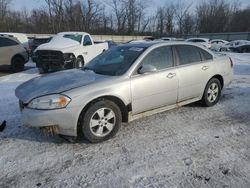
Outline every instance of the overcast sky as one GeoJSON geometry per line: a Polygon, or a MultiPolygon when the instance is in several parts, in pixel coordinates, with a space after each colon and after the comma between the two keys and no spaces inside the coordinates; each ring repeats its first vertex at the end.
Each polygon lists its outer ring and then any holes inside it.
{"type": "MultiPolygon", "coordinates": [[[[20,9],[27,8],[29,10],[33,9],[34,8],[38,8],[45,5],[44,0],[12,0],[12,7],[17,10],[22,10],[20,9]]],[[[175,0],[148,0],[148,4],[155,9],[156,7],[166,3],[166,2],[177,1],[175,0]]],[[[243,7],[250,6],[250,0],[239,0],[236,2],[241,2],[242,6],[243,7]]],[[[202,0],[181,0],[188,3],[192,1],[193,1],[194,6],[200,2],[204,1],[202,0]]],[[[234,0],[226,0],[229,1],[236,1],[234,0]]],[[[101,0],[100,2],[102,2],[101,0]]]]}

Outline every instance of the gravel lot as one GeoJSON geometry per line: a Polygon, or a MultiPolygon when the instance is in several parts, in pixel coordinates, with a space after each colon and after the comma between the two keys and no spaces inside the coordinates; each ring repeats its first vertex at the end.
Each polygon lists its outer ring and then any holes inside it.
{"type": "Polygon", "coordinates": [[[25,72],[0,78],[0,120],[7,119],[7,127],[0,135],[0,187],[123,187],[213,187],[246,187],[250,187],[250,86],[250,54],[229,54],[235,60],[235,75],[233,83],[223,91],[222,99],[216,106],[209,108],[200,107],[199,104],[194,104],[135,121],[122,127],[117,136],[113,139],[100,144],[90,144],[83,141],[73,144],[67,142],[57,137],[44,137],[39,130],[27,128],[21,126],[17,100],[14,95],[14,90],[20,83],[37,75],[36,69],[31,69],[25,72]]]}

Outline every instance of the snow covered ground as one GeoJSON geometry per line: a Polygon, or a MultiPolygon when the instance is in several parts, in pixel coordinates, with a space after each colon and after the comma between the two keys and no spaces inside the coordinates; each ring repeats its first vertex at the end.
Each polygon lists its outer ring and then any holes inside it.
{"type": "Polygon", "coordinates": [[[15,87],[23,82],[38,75],[36,69],[30,69],[21,73],[0,77],[0,119],[7,119],[7,127],[0,135],[0,187],[133,187],[233,187],[250,187],[250,58],[250,54],[237,54],[229,53],[235,63],[235,75],[233,83],[223,91],[222,99],[216,106],[209,108],[200,107],[197,103],[138,120],[123,127],[115,138],[103,143],[93,145],[82,141],[78,143],[71,144],[57,137],[44,137],[39,130],[27,128],[21,126],[18,102],[14,94],[15,87]]]}

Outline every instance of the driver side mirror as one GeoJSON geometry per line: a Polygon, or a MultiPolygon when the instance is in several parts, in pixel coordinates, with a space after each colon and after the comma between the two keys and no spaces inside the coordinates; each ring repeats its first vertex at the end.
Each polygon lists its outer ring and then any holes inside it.
{"type": "Polygon", "coordinates": [[[142,65],[142,66],[138,71],[139,74],[143,74],[147,73],[156,72],[157,71],[156,67],[155,67],[152,65],[142,65]]]}

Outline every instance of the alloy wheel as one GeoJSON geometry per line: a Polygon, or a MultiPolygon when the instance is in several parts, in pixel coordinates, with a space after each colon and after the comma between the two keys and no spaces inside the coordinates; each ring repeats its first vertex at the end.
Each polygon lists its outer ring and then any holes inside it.
{"type": "Polygon", "coordinates": [[[116,123],[116,119],[115,114],[110,108],[100,108],[94,113],[90,120],[90,129],[92,133],[93,134],[98,137],[104,137],[108,135],[113,129],[116,123]]]}

